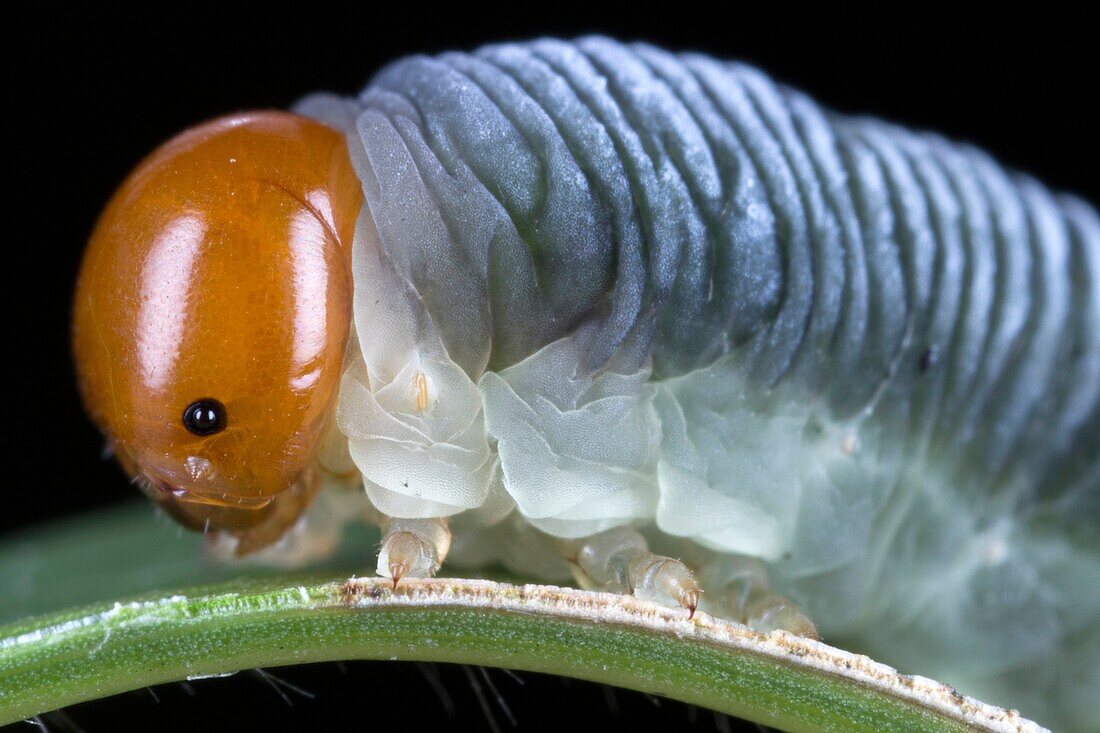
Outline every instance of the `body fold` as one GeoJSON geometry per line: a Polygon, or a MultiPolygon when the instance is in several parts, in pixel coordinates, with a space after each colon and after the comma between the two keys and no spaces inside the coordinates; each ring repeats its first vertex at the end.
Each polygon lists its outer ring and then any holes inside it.
{"type": "Polygon", "coordinates": [[[558,537],[578,537],[625,524],[640,525],[671,554],[746,555],[766,560],[777,587],[806,607],[829,639],[847,640],[893,664],[958,683],[965,690],[1085,729],[1100,711],[1082,690],[1100,687],[1100,352],[1100,223],[1095,208],[1004,169],[981,150],[872,119],[837,116],[748,66],[589,37],[573,43],[544,40],[399,61],[380,72],[357,99],[311,96],[298,109],[345,129],[367,201],[353,252],[358,349],[340,392],[339,422],[374,503],[392,516],[450,516],[513,550],[523,543],[502,539],[518,522],[558,537]],[[433,405],[422,414],[411,407],[412,373],[426,373],[433,405]],[[398,443],[403,453],[378,470],[381,447],[398,443]]]}

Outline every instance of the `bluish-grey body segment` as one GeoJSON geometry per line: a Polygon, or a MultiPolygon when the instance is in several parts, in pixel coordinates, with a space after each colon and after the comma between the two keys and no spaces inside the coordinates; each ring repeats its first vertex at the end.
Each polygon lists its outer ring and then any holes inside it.
{"type": "Polygon", "coordinates": [[[1004,169],[979,150],[874,120],[838,116],[747,66],[594,38],[571,43],[547,40],[399,61],[380,72],[354,104],[367,160],[363,183],[383,247],[423,302],[449,354],[474,379],[522,361],[551,342],[573,334],[584,346],[579,371],[652,369],[658,413],[679,399],[688,436],[738,412],[763,416],[804,405],[808,432],[817,421],[850,427],[862,450],[858,479],[830,469],[838,499],[814,499],[810,481],[786,552],[772,566],[782,588],[805,604],[826,633],[854,639],[887,661],[918,666],[908,671],[956,676],[974,692],[1090,730],[1100,682],[1100,529],[1100,221],[1094,208],[1004,169]],[[690,378],[719,363],[726,365],[717,385],[690,378]]]}
{"type": "MultiPolygon", "coordinates": [[[[503,210],[498,231],[457,241],[468,248],[469,277],[490,290],[488,309],[470,317],[471,344],[493,343],[489,365],[504,366],[580,326],[594,326],[589,362],[597,366],[624,342],[654,358],[655,377],[683,374],[737,348],[741,368],[761,389],[789,382],[844,416],[867,408],[884,391],[894,396],[898,436],[967,470],[973,490],[986,493],[1007,485],[1006,474],[1026,473],[1031,499],[1055,500],[1072,490],[1077,500],[1066,515],[1096,524],[1100,493],[1100,224],[1095,210],[1083,202],[1053,195],[1029,178],[1008,173],[981,151],[872,120],[835,116],[748,66],[590,38],[576,43],[541,41],[396,62],[374,78],[362,100],[391,114],[410,148],[439,159],[421,166],[447,225],[461,232],[468,201],[452,194],[450,177],[473,177],[482,193],[503,210]]],[[[446,342],[472,372],[484,367],[483,354],[467,355],[456,334],[446,342]]],[[[426,260],[417,289],[431,302],[438,275],[426,260]]],[[[437,311],[453,309],[446,288],[437,311]]]]}

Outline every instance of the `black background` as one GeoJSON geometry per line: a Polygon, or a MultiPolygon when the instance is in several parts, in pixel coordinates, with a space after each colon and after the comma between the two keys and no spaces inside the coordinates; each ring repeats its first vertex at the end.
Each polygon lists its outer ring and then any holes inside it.
{"type": "MultiPolygon", "coordinates": [[[[84,241],[108,196],[138,159],[174,133],[205,119],[242,108],[284,108],[310,90],[356,91],[383,62],[406,54],[472,47],[492,40],[598,32],[749,61],[837,110],[873,114],[974,142],[1053,186],[1100,202],[1095,24],[1047,5],[1028,12],[989,12],[815,10],[789,6],[764,14],[731,4],[723,15],[685,3],[637,4],[606,14],[592,4],[476,11],[462,3],[445,10],[412,4],[338,12],[315,3],[280,9],[270,2],[239,13],[182,4],[155,16],[59,10],[53,16],[14,24],[7,87],[9,139],[3,158],[8,193],[4,197],[7,332],[3,351],[10,368],[3,424],[5,454],[0,535],[51,518],[133,498],[136,493],[113,464],[100,460],[100,439],[84,417],[76,395],[67,344],[71,291],[84,241]]],[[[249,725],[330,725],[349,714],[363,728],[394,722],[408,726],[487,727],[463,669],[441,670],[457,711],[452,719],[420,671],[413,666],[356,663],[280,670],[276,673],[317,696],[313,702],[294,693],[290,707],[257,675],[194,684],[193,696],[179,684],[139,693],[69,709],[68,716],[85,730],[187,726],[228,729],[249,725]]],[[[713,716],[664,701],[658,706],[643,696],[617,692],[614,706],[600,687],[523,675],[524,686],[498,671],[490,672],[521,726],[597,724],[605,730],[650,725],[715,729],[713,716]]],[[[54,716],[50,727],[65,730],[67,722],[54,716]]],[[[508,730],[508,719],[497,707],[495,717],[508,730]]]]}

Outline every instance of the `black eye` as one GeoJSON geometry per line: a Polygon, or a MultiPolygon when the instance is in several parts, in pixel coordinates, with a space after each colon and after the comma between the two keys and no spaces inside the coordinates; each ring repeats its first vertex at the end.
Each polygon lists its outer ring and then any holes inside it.
{"type": "Polygon", "coordinates": [[[183,424],[188,431],[198,436],[207,436],[222,431],[226,426],[227,421],[226,410],[223,404],[214,398],[204,398],[191,403],[183,412],[183,424]]]}

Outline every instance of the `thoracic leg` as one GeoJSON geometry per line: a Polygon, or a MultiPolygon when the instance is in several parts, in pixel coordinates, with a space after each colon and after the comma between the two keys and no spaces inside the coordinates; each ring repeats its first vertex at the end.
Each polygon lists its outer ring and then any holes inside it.
{"type": "Polygon", "coordinates": [[[376,571],[379,576],[391,578],[395,588],[402,577],[429,577],[435,574],[447,555],[451,542],[451,534],[446,518],[408,519],[386,518],[381,522],[382,542],[378,557],[376,571]]]}
{"type": "Polygon", "coordinates": [[[706,590],[704,607],[709,613],[742,623],[760,631],[767,632],[782,629],[798,635],[816,639],[818,635],[815,626],[806,614],[791,601],[769,589],[765,566],[757,559],[732,555],[718,555],[701,566],[700,575],[703,586],[706,590]]]}
{"type": "Polygon", "coordinates": [[[631,594],[641,599],[686,608],[693,615],[699,602],[700,594],[699,586],[690,570],[679,560],[651,553],[644,538],[634,528],[620,527],[588,537],[574,540],[558,540],[559,551],[572,565],[577,581],[582,587],[631,594]]]}

